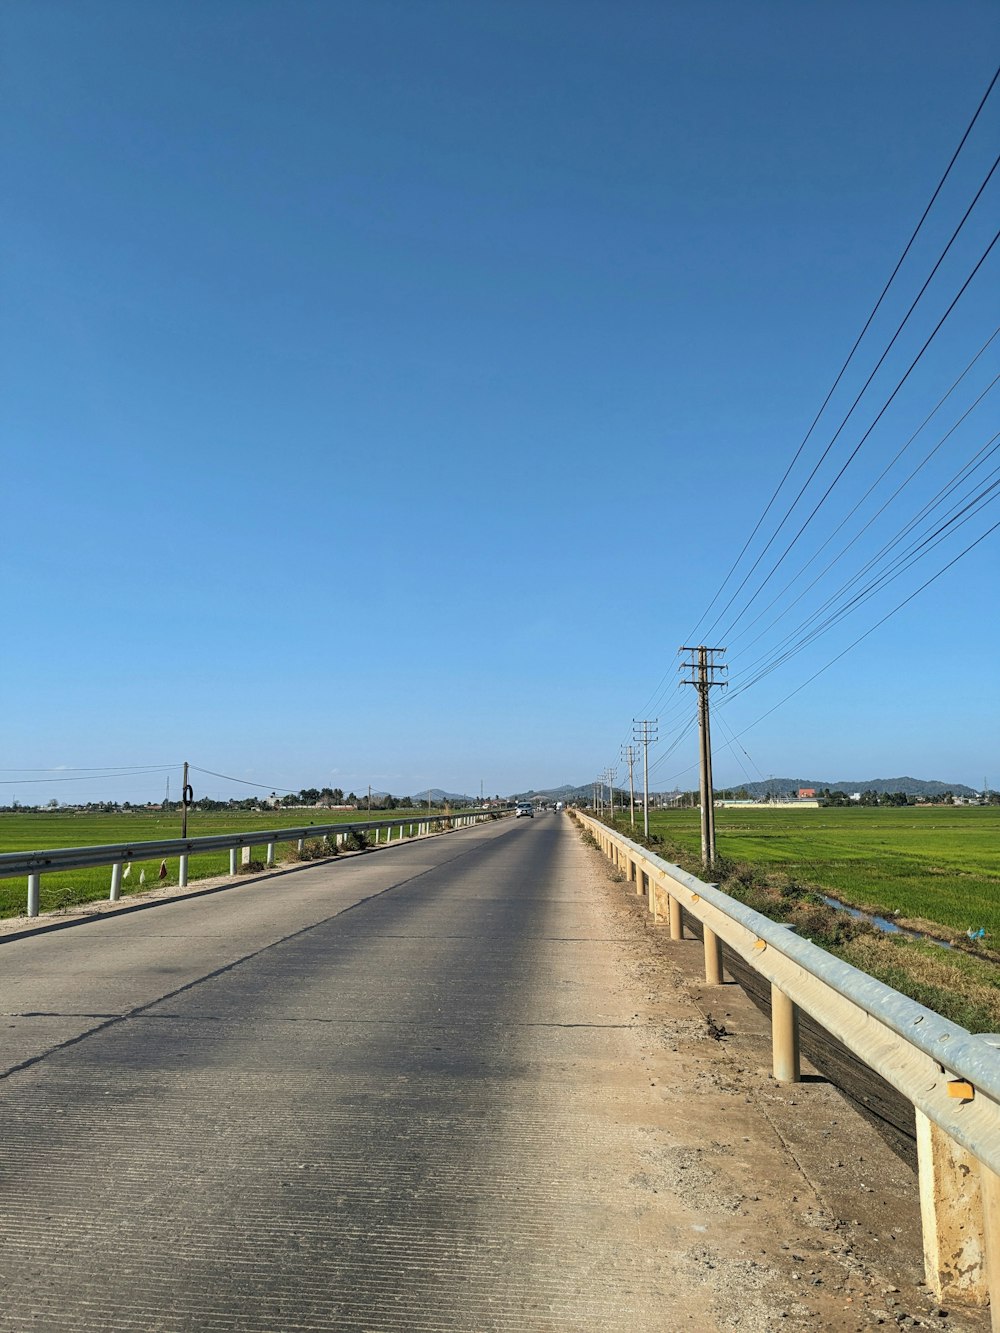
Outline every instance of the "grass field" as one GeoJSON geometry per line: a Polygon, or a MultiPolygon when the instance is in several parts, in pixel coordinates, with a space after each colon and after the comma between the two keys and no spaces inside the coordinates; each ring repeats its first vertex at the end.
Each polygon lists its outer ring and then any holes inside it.
{"type": "MultiPolygon", "coordinates": [[[[717,810],[718,879],[724,890],[775,919],[793,922],[801,934],[973,1032],[1000,1031],[1000,807],[856,808],[787,809],[779,806],[717,810]],[[825,892],[855,907],[898,915],[896,920],[966,946],[955,950],[859,926],[845,915],[818,904],[814,891],[825,892]],[[975,955],[967,951],[965,930],[982,926],[988,934],[975,955]]],[[[695,810],[651,811],[650,833],[662,840],[655,850],[696,874],[701,874],[699,812],[695,810]]],[[[618,827],[627,834],[629,820],[618,818],[618,827]]]]}
{"type": "MultiPolygon", "coordinates": [[[[0,813],[0,852],[27,851],[180,838],[180,815],[149,811],[120,812],[109,814],[64,811],[26,812],[0,813]]],[[[190,812],[187,836],[194,837],[231,832],[243,834],[274,829],[366,821],[379,818],[379,812],[302,810],[190,812]]],[[[109,896],[110,866],[42,875],[40,890],[40,911],[50,911],[109,896]]],[[[0,918],[23,914],[26,909],[26,879],[0,880],[0,918]]],[[[229,873],[228,851],[223,851],[190,858],[189,880],[229,873]]],[[[123,885],[123,893],[138,891],[141,873],[145,871],[145,889],[156,886],[160,862],[134,862],[129,876],[123,885]]],[[[427,817],[427,810],[386,812],[385,819],[402,818],[412,813],[414,821],[427,817]]],[[[276,850],[279,861],[294,856],[296,844],[280,844],[276,850]]],[[[175,859],[168,862],[167,884],[177,884],[178,864],[175,859]]],[[[263,847],[253,853],[255,859],[263,859],[263,847]]]]}
{"type": "MultiPolygon", "coordinates": [[[[720,855],[781,872],[804,887],[818,887],[853,905],[935,923],[957,932],[985,927],[995,948],[1000,941],[1000,807],[829,808],[788,810],[779,806],[716,811],[717,844],[720,855]]],[[[651,830],[690,855],[700,855],[698,810],[651,811],[651,830]]]]}

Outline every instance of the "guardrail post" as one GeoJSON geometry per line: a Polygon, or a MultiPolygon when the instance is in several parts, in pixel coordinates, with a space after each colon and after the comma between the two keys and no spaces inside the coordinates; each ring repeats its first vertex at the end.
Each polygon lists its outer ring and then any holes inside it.
{"type": "Polygon", "coordinates": [[[27,908],[27,917],[38,917],[39,911],[40,883],[40,874],[37,872],[33,872],[28,875],[27,908]]]}
{"type": "Polygon", "coordinates": [[[707,985],[719,985],[723,983],[723,967],[722,944],[716,933],[702,922],[705,963],[705,980],[707,985]]]}
{"type": "Polygon", "coordinates": [[[252,848],[250,845],[242,846],[241,853],[241,864],[244,866],[249,866],[251,861],[252,853],[252,848]]]}
{"type": "Polygon", "coordinates": [[[266,849],[266,863],[269,867],[275,864],[275,842],[268,842],[266,849]]]}
{"type": "Polygon", "coordinates": [[[994,1333],[1000,1333],[1000,1176],[983,1164],[979,1162],[980,1184],[982,1198],[984,1239],[987,1258],[986,1275],[994,1333]]]}
{"type": "Polygon", "coordinates": [[[796,1083],[801,1079],[798,1007],[772,982],[771,989],[772,1065],[774,1078],[781,1083],[796,1083]]]}
{"type": "Polygon", "coordinates": [[[305,847],[305,839],[300,837],[297,841],[297,850],[300,856],[304,853],[305,847]]]}
{"type": "Polygon", "coordinates": [[[179,858],[179,866],[178,883],[179,887],[186,887],[188,883],[188,872],[189,858],[187,853],[182,853],[179,858]]]}
{"type": "Polygon", "coordinates": [[[680,900],[675,895],[671,894],[668,899],[669,905],[669,936],[671,940],[683,940],[683,920],[680,900]]]}
{"type": "Polygon", "coordinates": [[[229,849],[229,872],[230,876],[235,876],[237,873],[237,848],[233,847],[229,849]]]}
{"type": "MultiPolygon", "coordinates": [[[[916,1107],[916,1120],[919,1190],[926,1280],[939,1301],[956,1299],[984,1305],[990,1294],[990,1278],[999,1279],[1000,1255],[993,1255],[991,1274],[988,1241],[998,1246],[993,1234],[998,1215],[997,1177],[916,1107]]],[[[1000,1309],[994,1312],[993,1328],[1000,1326],[1000,1309]]]]}
{"type": "Polygon", "coordinates": [[[644,886],[644,873],[637,862],[630,860],[630,878],[634,880],[636,885],[635,890],[636,896],[640,896],[643,892],[644,886]]]}
{"type": "Polygon", "coordinates": [[[114,862],[112,866],[109,901],[118,901],[120,898],[122,878],[123,866],[121,862],[114,862]]]}

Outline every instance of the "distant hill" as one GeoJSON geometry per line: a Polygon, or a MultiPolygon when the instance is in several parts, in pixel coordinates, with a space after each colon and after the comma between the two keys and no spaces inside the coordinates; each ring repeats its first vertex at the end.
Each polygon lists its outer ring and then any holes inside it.
{"type": "MultiPolygon", "coordinates": [[[[949,791],[956,796],[973,796],[977,794],[972,788],[961,783],[951,783],[907,777],[833,781],[813,779],[776,777],[760,782],[734,784],[731,790],[744,790],[753,798],[794,794],[801,788],[812,788],[818,791],[826,788],[847,793],[870,791],[895,793],[902,792],[909,796],[932,798],[938,797],[949,791]]],[[[580,786],[565,785],[556,788],[526,791],[512,795],[513,800],[527,799],[587,803],[592,799],[593,783],[580,786]]],[[[662,794],[668,798],[678,795],[672,792],[662,794]]],[[[716,785],[716,792],[723,790],[716,785]]],[[[650,793],[658,797],[661,793],[650,793]]]]}
{"type": "Polygon", "coordinates": [[[523,800],[538,800],[546,802],[557,802],[555,801],[586,803],[591,800],[593,792],[592,783],[585,786],[576,787],[569,785],[564,785],[556,788],[541,790],[533,789],[511,795],[510,799],[514,801],[523,800]]]}
{"type": "Polygon", "coordinates": [[[432,803],[451,802],[466,802],[475,803],[477,799],[468,794],[459,794],[446,792],[441,789],[433,788],[413,793],[413,798],[419,802],[426,802],[429,798],[432,803]]]}
{"type": "Polygon", "coordinates": [[[909,796],[929,797],[934,798],[949,792],[957,796],[973,796],[978,794],[972,788],[963,784],[905,777],[831,781],[825,779],[775,778],[760,782],[738,784],[733,790],[745,790],[752,797],[794,794],[801,788],[814,788],[817,792],[826,788],[850,794],[855,792],[874,791],[880,793],[902,792],[909,796]]]}

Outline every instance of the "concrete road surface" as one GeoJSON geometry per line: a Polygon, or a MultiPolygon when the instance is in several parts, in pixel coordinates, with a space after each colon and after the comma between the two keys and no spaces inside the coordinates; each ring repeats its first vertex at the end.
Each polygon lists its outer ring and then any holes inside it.
{"type": "MultiPolygon", "coordinates": [[[[699,1330],[875,1327],[875,1311],[971,1329],[902,1293],[867,1259],[862,1233],[848,1238],[766,1104],[767,1074],[732,1061],[673,971],[656,958],[642,923],[564,815],[473,828],[61,929],[0,941],[0,1106],[0,1328],[89,1331],[506,1330],[699,1330]]],[[[881,1183],[884,1225],[913,1221],[902,1179],[891,1174],[881,1183]]],[[[813,1117],[852,1119],[826,1088],[813,1117]]]]}

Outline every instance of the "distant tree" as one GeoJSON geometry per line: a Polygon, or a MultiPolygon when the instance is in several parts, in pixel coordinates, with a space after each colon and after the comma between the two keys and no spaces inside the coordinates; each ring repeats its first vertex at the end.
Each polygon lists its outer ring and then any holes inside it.
{"type": "Polygon", "coordinates": [[[308,804],[314,804],[320,798],[320,790],[313,788],[309,788],[300,790],[299,795],[302,802],[308,804]]]}

